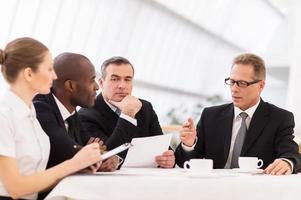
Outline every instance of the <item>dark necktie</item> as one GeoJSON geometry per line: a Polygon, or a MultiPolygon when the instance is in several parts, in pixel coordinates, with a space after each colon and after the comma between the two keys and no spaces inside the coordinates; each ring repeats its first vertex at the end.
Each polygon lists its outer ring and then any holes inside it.
{"type": "Polygon", "coordinates": [[[115,111],[115,112],[119,117],[121,113],[121,111],[118,107],[115,111]]]}
{"type": "Polygon", "coordinates": [[[239,167],[238,163],[238,159],[241,153],[242,148],[244,141],[247,130],[246,119],[248,116],[248,114],[244,112],[241,112],[240,115],[242,119],[240,128],[239,128],[235,141],[232,155],[231,166],[230,168],[237,168],[239,167]]]}
{"type": "Polygon", "coordinates": [[[69,136],[75,140],[76,138],[76,126],[75,115],[70,115],[72,116],[69,116],[66,120],[68,124],[68,131],[67,129],[69,136]]]}

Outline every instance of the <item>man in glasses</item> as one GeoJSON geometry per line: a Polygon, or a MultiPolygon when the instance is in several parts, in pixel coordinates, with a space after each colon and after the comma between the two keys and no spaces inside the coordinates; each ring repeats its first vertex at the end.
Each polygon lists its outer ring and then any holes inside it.
{"type": "Polygon", "coordinates": [[[229,78],[225,78],[225,82],[230,88],[233,103],[213,107],[205,108],[199,121],[196,128],[192,119],[190,117],[183,125],[180,133],[181,143],[177,148],[176,153],[176,163],[182,167],[184,162],[192,158],[202,158],[213,159],[213,168],[238,168],[239,164],[238,159],[240,156],[257,157],[263,160],[263,168],[265,173],[273,175],[278,175],[295,173],[301,170],[301,160],[298,151],[298,146],[293,140],[294,117],[292,113],[262,100],[260,95],[264,88],[266,74],[264,61],[259,57],[253,54],[243,54],[238,56],[234,59],[229,78]]]}

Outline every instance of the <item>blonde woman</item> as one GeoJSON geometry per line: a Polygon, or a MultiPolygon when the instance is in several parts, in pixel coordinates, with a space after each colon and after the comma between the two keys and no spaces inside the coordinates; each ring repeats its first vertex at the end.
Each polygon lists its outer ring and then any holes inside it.
{"type": "Polygon", "coordinates": [[[0,51],[0,61],[2,74],[9,85],[9,89],[0,100],[0,194],[0,199],[20,198],[25,199],[37,199],[37,193],[56,184],[59,180],[68,175],[83,169],[96,163],[94,170],[100,165],[100,149],[98,143],[92,143],[82,148],[73,158],[51,168],[46,170],[45,169],[48,159],[50,147],[49,140],[37,120],[32,100],[36,93],[48,94],[53,80],[57,78],[53,68],[53,63],[51,55],[47,47],[37,40],[30,38],[19,38],[7,44],[6,48],[0,51]]]}

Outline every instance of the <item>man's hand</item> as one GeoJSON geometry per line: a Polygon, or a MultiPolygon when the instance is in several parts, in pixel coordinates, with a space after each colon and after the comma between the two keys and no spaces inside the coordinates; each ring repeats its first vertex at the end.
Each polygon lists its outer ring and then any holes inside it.
{"type": "Polygon", "coordinates": [[[174,152],[171,150],[167,150],[169,151],[165,151],[162,155],[158,156],[156,156],[156,162],[160,167],[165,168],[173,168],[173,167],[175,163],[175,159],[174,152]]]}
{"type": "MultiPolygon", "coordinates": [[[[100,170],[100,169],[104,163],[100,162],[98,162],[82,170],[81,172],[88,173],[94,173],[99,170],[100,170]]],[[[97,138],[91,137],[90,136],[89,140],[86,145],[88,145],[92,143],[98,143],[99,145],[100,150],[100,154],[103,154],[106,149],[106,147],[107,146],[103,145],[103,141],[96,137],[97,138]]],[[[79,146],[78,146],[78,148],[83,148],[79,146]]]]}
{"type": "Polygon", "coordinates": [[[98,171],[109,172],[115,171],[118,167],[119,163],[119,157],[117,156],[113,156],[104,161],[98,170],[98,171]]]}
{"type": "Polygon", "coordinates": [[[90,173],[88,174],[93,173],[97,172],[102,164],[102,162],[98,162],[82,170],[81,172],[86,173],[90,173]]]}
{"type": "Polygon", "coordinates": [[[194,145],[196,138],[196,130],[192,118],[187,118],[189,119],[185,122],[184,122],[180,131],[180,138],[183,143],[187,146],[190,147],[194,145]]]}
{"type": "Polygon", "coordinates": [[[277,159],[267,167],[264,171],[266,174],[275,175],[287,175],[292,174],[292,170],[290,164],[287,162],[281,159],[277,159]]]}
{"type": "Polygon", "coordinates": [[[141,101],[137,98],[133,96],[127,95],[129,96],[124,97],[122,101],[118,102],[110,100],[109,99],[109,103],[110,103],[121,110],[122,113],[131,117],[134,118],[137,113],[141,109],[142,105],[141,101]]]}

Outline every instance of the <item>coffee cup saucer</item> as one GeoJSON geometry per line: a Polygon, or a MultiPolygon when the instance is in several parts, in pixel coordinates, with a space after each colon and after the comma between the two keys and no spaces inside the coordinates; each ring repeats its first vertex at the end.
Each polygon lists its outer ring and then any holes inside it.
{"type": "Polygon", "coordinates": [[[261,174],[265,171],[262,169],[245,169],[237,168],[233,168],[232,170],[239,173],[244,173],[257,174],[261,174]]]}

